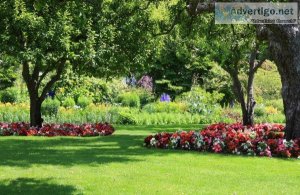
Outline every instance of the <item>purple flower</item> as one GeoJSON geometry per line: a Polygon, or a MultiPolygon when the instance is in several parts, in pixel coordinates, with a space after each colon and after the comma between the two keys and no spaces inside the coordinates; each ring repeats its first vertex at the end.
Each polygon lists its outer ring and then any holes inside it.
{"type": "Polygon", "coordinates": [[[142,87],[150,91],[152,91],[153,87],[153,80],[150,76],[146,75],[145,75],[138,81],[137,85],[138,83],[138,86],[142,87]]]}
{"type": "Polygon", "coordinates": [[[160,101],[163,102],[170,102],[171,100],[170,96],[168,94],[164,93],[163,93],[160,98],[160,101]]]}

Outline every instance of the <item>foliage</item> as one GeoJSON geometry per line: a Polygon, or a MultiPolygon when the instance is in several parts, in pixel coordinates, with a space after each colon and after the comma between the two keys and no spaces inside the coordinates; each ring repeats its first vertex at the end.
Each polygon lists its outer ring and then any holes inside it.
{"type": "Polygon", "coordinates": [[[140,101],[141,107],[145,106],[147,104],[155,101],[155,98],[152,92],[146,89],[142,88],[138,88],[135,90],[133,91],[136,92],[138,95],[140,99],[140,101]]]}
{"type": "Polygon", "coordinates": [[[15,79],[16,81],[17,76],[16,71],[18,67],[18,66],[15,59],[6,55],[1,55],[1,52],[0,54],[0,90],[2,90],[13,86],[15,79]]]}
{"type": "MultiPolygon", "coordinates": [[[[79,124],[88,123],[107,122],[113,124],[133,124],[148,125],[171,124],[206,124],[223,121],[224,122],[235,122],[235,120],[229,118],[221,113],[213,115],[205,115],[193,114],[186,112],[165,112],[162,110],[170,110],[170,108],[160,108],[161,112],[150,113],[147,111],[134,108],[115,106],[103,104],[91,104],[84,109],[72,108],[67,109],[63,107],[59,107],[57,115],[44,115],[43,118],[46,123],[56,123],[60,124],[67,123],[79,124]]],[[[29,105],[24,103],[12,105],[10,104],[0,104],[0,121],[9,122],[16,122],[23,121],[28,122],[29,116],[29,105]]],[[[174,103],[177,110],[178,104],[180,109],[186,110],[186,106],[180,103],[174,103]]]]}
{"type": "Polygon", "coordinates": [[[185,103],[169,102],[154,102],[156,103],[151,103],[144,106],[142,110],[147,112],[150,113],[163,113],[161,112],[170,113],[183,113],[187,112],[188,109],[186,104],[185,103]]]}
{"type": "Polygon", "coordinates": [[[97,103],[104,102],[109,94],[107,84],[104,80],[93,77],[79,75],[74,72],[70,70],[68,70],[66,74],[63,75],[63,77],[60,81],[56,83],[55,87],[56,97],[62,101],[65,97],[69,97],[74,99],[76,102],[80,96],[88,96],[93,98],[93,102],[97,103]]]}
{"type": "Polygon", "coordinates": [[[265,114],[265,106],[263,105],[260,105],[256,106],[256,107],[254,111],[255,116],[259,116],[258,117],[266,115],[265,114]]]}
{"type": "Polygon", "coordinates": [[[234,124],[230,125],[224,124],[213,124],[198,132],[192,131],[187,132],[185,131],[179,131],[175,133],[160,133],[146,137],[144,141],[145,146],[150,147],[179,149],[190,150],[205,151],[217,153],[244,154],[244,155],[255,156],[255,155],[273,157],[271,156],[284,157],[293,157],[298,158],[300,155],[300,140],[298,139],[287,141],[283,139],[284,135],[284,126],[280,125],[269,125],[271,124],[256,125],[252,127],[247,127],[240,124],[234,124]]]}
{"type": "Polygon", "coordinates": [[[0,102],[7,103],[14,103],[18,101],[18,92],[16,88],[10,88],[5,90],[1,92],[0,93],[0,102]]]}
{"type": "Polygon", "coordinates": [[[68,97],[64,99],[62,103],[62,106],[66,108],[73,108],[76,104],[73,98],[72,97],[68,97]]]}
{"type": "Polygon", "coordinates": [[[7,56],[22,66],[22,75],[27,86],[33,111],[36,112],[31,118],[31,122],[33,126],[40,125],[41,120],[40,105],[45,99],[48,92],[53,88],[55,83],[61,79],[63,74],[70,68],[77,73],[105,78],[113,76],[120,75],[133,70],[139,69],[145,64],[147,64],[147,59],[150,54],[149,38],[150,34],[148,30],[152,26],[149,17],[150,12],[146,9],[141,9],[141,6],[150,6],[145,2],[137,2],[133,0],[127,1],[105,1],[98,3],[91,1],[63,1],[55,0],[50,2],[46,1],[31,2],[22,0],[4,1],[0,2],[0,13],[1,17],[0,26],[0,56],[7,56]]]}
{"type": "Polygon", "coordinates": [[[159,46],[155,60],[150,68],[149,73],[153,79],[154,83],[154,91],[158,97],[162,93],[170,94],[171,98],[174,99],[178,95],[191,89],[192,85],[196,82],[202,83],[203,80],[201,78],[206,76],[210,70],[212,61],[205,58],[205,51],[201,50],[202,54],[198,56],[196,55],[199,49],[196,45],[201,42],[198,37],[197,41],[190,39],[187,37],[184,38],[184,30],[179,28],[175,28],[174,32],[164,38],[159,46]]]}
{"type": "Polygon", "coordinates": [[[84,109],[85,108],[91,104],[92,103],[92,99],[86,96],[81,96],[83,95],[79,96],[78,101],[77,99],[77,104],[79,107],[84,109]]]}
{"type": "Polygon", "coordinates": [[[137,122],[135,116],[133,114],[125,112],[120,112],[118,115],[118,122],[119,124],[128,125],[133,125],[137,124],[137,122]]]}
{"type": "MultiPolygon", "coordinates": [[[[46,123],[57,123],[61,124],[66,123],[72,123],[79,124],[88,123],[107,122],[113,124],[121,124],[125,123],[141,125],[179,124],[207,124],[219,122],[224,122],[229,123],[241,121],[241,111],[237,108],[225,108],[213,114],[209,113],[205,114],[189,113],[187,105],[181,102],[171,102],[166,104],[157,102],[158,103],[151,103],[143,108],[141,109],[130,107],[124,107],[107,104],[90,104],[84,109],[80,109],[76,107],[72,107],[67,109],[63,107],[59,108],[56,116],[54,115],[44,115],[43,118],[46,123]],[[123,122],[127,120],[132,122],[123,122]]],[[[23,121],[28,122],[29,116],[29,103],[3,104],[0,103],[0,121],[9,122],[16,122],[23,121]]],[[[267,114],[264,106],[262,110],[262,115],[258,116],[256,114],[256,121],[260,123],[270,122],[277,123],[285,123],[285,118],[282,113],[272,114],[267,114]]]]}
{"type": "Polygon", "coordinates": [[[255,94],[257,97],[261,97],[265,100],[277,100],[281,99],[281,79],[275,64],[270,61],[265,61],[267,62],[263,64],[262,68],[259,69],[255,77],[255,85],[254,90],[255,94]]]}
{"type": "Polygon", "coordinates": [[[102,123],[94,124],[86,124],[82,125],[66,124],[61,125],[53,124],[46,124],[41,128],[29,127],[31,126],[27,123],[0,123],[0,136],[9,136],[13,135],[22,136],[46,136],[50,137],[57,136],[105,136],[113,134],[115,130],[114,127],[108,124],[100,124],[102,123]]]}
{"type": "Polygon", "coordinates": [[[58,112],[60,106],[60,102],[56,99],[47,98],[43,103],[41,109],[42,107],[42,111],[41,111],[43,115],[48,116],[56,116],[58,112]]]}
{"type": "Polygon", "coordinates": [[[199,87],[195,86],[197,87],[193,87],[191,91],[183,94],[181,96],[179,99],[186,103],[188,106],[188,110],[190,113],[209,114],[216,114],[220,108],[219,102],[222,100],[223,96],[224,95],[217,92],[215,92],[211,93],[207,92],[199,87]]]}
{"type": "Polygon", "coordinates": [[[275,108],[282,113],[284,113],[283,100],[281,99],[274,99],[270,100],[266,100],[265,103],[266,106],[271,106],[275,108]]]}
{"type": "Polygon", "coordinates": [[[118,102],[121,103],[122,106],[133,107],[140,108],[140,98],[138,94],[134,92],[127,92],[123,94],[121,94],[118,98],[118,102]]]}

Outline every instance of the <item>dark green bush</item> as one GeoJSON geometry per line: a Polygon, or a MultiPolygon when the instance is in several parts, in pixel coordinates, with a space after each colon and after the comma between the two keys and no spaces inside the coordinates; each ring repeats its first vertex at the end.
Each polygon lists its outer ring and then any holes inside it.
{"type": "Polygon", "coordinates": [[[1,97],[0,101],[4,103],[14,103],[18,101],[18,91],[14,88],[11,88],[7,89],[2,92],[1,91],[0,97],[1,97]]]}
{"type": "Polygon", "coordinates": [[[42,114],[46,116],[56,116],[58,112],[58,110],[60,106],[60,102],[56,99],[47,98],[43,103],[42,106],[42,114]]]}

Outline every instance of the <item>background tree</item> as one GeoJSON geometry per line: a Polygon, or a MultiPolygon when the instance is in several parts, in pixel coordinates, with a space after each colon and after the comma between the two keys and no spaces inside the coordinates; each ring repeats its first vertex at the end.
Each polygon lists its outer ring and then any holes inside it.
{"type": "MultiPolygon", "coordinates": [[[[267,40],[269,45],[271,58],[273,59],[276,64],[280,74],[282,83],[282,94],[284,106],[284,110],[286,118],[286,122],[285,135],[287,140],[300,137],[300,70],[300,23],[292,25],[256,25],[258,39],[267,40]]],[[[214,12],[214,2],[210,1],[204,2],[197,0],[189,0],[184,2],[188,3],[187,4],[189,13],[192,18],[199,14],[206,12],[214,12]]],[[[294,1],[287,1],[290,2],[296,2],[294,1]]],[[[295,1],[299,3],[299,0],[295,1]]]]}
{"type": "Polygon", "coordinates": [[[176,28],[173,33],[169,35],[164,37],[161,47],[158,53],[155,58],[155,60],[149,70],[149,74],[153,77],[154,83],[154,92],[159,95],[165,92],[171,95],[173,100],[176,96],[182,93],[190,90],[193,84],[203,84],[203,79],[208,74],[211,67],[210,61],[206,61],[206,57],[195,55],[199,52],[195,45],[196,41],[184,36],[182,32],[177,28],[176,28]]]}
{"type": "Polygon", "coordinates": [[[15,81],[17,76],[16,74],[16,70],[18,66],[17,65],[14,60],[15,59],[10,58],[7,56],[1,56],[0,59],[0,90],[6,89],[7,88],[13,86],[14,82],[15,81]]]}

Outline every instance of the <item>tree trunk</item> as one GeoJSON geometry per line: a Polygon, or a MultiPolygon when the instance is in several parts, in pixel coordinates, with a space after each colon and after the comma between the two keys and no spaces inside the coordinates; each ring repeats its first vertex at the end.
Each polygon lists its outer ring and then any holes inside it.
{"type": "Polygon", "coordinates": [[[230,74],[233,80],[233,85],[235,94],[238,98],[238,100],[241,106],[243,118],[243,125],[253,125],[254,123],[253,111],[254,106],[252,107],[252,111],[248,110],[248,106],[246,105],[243,88],[242,89],[242,85],[238,77],[238,73],[233,73],[233,72],[230,74]]]}
{"type": "Polygon", "coordinates": [[[42,120],[41,107],[41,103],[38,98],[34,97],[31,97],[30,100],[30,126],[39,127],[39,128],[42,127],[43,119],[42,120]]]}
{"type": "Polygon", "coordinates": [[[286,118],[286,123],[285,136],[288,140],[296,138],[300,138],[300,31],[300,25],[275,25],[270,28],[271,32],[269,36],[270,47],[272,56],[278,68],[281,77],[282,85],[282,94],[284,106],[284,110],[286,118]]]}
{"type": "Polygon", "coordinates": [[[65,58],[61,58],[57,63],[56,69],[51,69],[51,68],[44,70],[44,71],[41,76],[39,76],[40,72],[40,67],[37,63],[34,68],[32,72],[32,74],[30,74],[29,62],[25,61],[23,62],[23,66],[22,75],[27,87],[29,93],[30,99],[30,126],[38,127],[42,127],[43,122],[41,110],[41,106],[47,95],[47,94],[52,87],[60,78],[65,68],[66,60],[65,58]],[[42,82],[47,75],[47,74],[51,72],[52,70],[56,70],[56,74],[53,76],[51,78],[46,84],[43,88],[40,87],[42,82]],[[41,93],[39,95],[39,91],[40,89],[41,93]]]}
{"type": "Polygon", "coordinates": [[[250,63],[250,69],[248,75],[248,79],[247,96],[247,106],[246,110],[247,112],[244,117],[243,119],[244,123],[244,125],[254,125],[254,108],[256,104],[255,100],[254,99],[253,89],[254,81],[254,77],[255,71],[254,73],[254,68],[250,63]]]}

